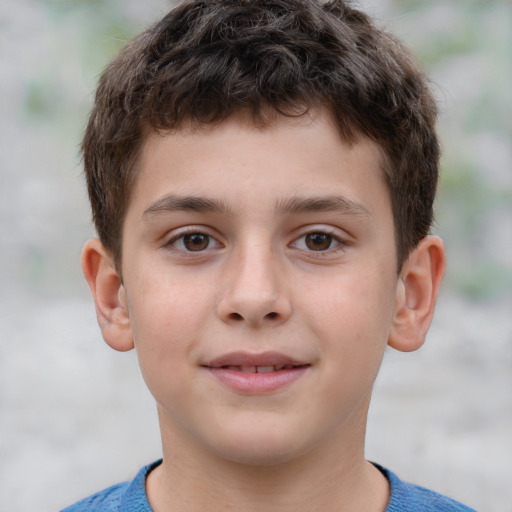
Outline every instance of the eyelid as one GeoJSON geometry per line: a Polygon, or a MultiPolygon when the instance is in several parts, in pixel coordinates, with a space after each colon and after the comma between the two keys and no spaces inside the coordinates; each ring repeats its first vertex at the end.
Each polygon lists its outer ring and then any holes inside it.
{"type": "Polygon", "coordinates": [[[198,256],[209,250],[217,248],[224,247],[224,244],[218,239],[220,238],[218,234],[212,234],[211,229],[207,227],[199,225],[189,225],[172,231],[166,239],[163,246],[174,251],[187,254],[187,255],[198,256]],[[201,251],[191,251],[184,249],[178,248],[174,245],[176,241],[190,234],[202,234],[206,236],[215,243],[215,247],[208,247],[201,251]]]}
{"type": "Polygon", "coordinates": [[[330,254],[336,253],[345,250],[346,247],[350,245],[349,235],[341,229],[326,225],[309,225],[300,229],[299,232],[293,239],[289,246],[293,248],[296,248],[309,254],[315,257],[321,257],[330,254]],[[316,251],[309,249],[303,249],[295,247],[298,240],[299,240],[310,234],[314,234],[315,233],[320,233],[329,235],[337,242],[337,246],[321,251],[316,251]]]}

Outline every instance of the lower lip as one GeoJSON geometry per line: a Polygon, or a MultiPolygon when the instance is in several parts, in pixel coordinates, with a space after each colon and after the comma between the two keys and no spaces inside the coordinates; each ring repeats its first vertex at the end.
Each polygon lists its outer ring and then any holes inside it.
{"type": "Polygon", "coordinates": [[[290,369],[286,369],[265,373],[252,373],[232,370],[224,368],[207,368],[219,381],[234,391],[246,394],[258,394],[267,393],[279,390],[291,384],[299,379],[308,369],[309,365],[305,365],[290,369]]]}

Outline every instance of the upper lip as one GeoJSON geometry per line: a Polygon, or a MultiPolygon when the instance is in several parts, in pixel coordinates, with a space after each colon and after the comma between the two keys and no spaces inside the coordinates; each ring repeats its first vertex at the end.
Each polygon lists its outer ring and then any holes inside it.
{"type": "Polygon", "coordinates": [[[259,353],[254,353],[239,351],[225,354],[208,361],[204,364],[202,366],[213,368],[220,368],[226,366],[284,366],[286,365],[301,366],[308,364],[308,363],[296,359],[282,353],[270,351],[259,353]]]}

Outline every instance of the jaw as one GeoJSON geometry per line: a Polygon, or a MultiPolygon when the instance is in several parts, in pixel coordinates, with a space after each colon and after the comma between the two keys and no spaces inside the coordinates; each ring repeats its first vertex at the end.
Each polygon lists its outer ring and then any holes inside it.
{"type": "MultiPolygon", "coordinates": [[[[331,443],[324,443],[325,439],[317,438],[312,446],[293,445],[289,437],[265,434],[259,440],[252,436],[252,441],[240,432],[238,438],[233,433],[230,446],[216,446],[216,451],[206,452],[196,444],[182,441],[191,433],[177,432],[175,428],[170,428],[164,411],[159,407],[164,453],[164,461],[161,468],[161,483],[173,497],[173,503],[187,503],[192,506],[196,502],[196,507],[189,510],[225,511],[227,502],[235,508],[252,511],[285,512],[317,509],[320,504],[322,510],[332,510],[332,503],[345,504],[351,495],[374,497],[378,494],[361,485],[369,485],[368,480],[370,476],[375,479],[374,469],[364,460],[364,426],[370,397],[366,396],[352,419],[334,436],[329,433],[324,434],[331,437],[331,443]],[[237,442],[243,444],[244,450],[234,446],[237,442]],[[283,449],[287,444],[288,450],[283,449]]],[[[254,430],[270,426],[271,415],[248,414],[246,428],[252,423],[254,430]]],[[[382,503],[386,503],[389,492],[380,474],[379,493],[382,503]]],[[[146,484],[151,497],[151,477],[146,484]]],[[[371,506],[370,510],[384,510],[385,506],[377,509],[371,506]]],[[[362,509],[356,505],[355,510],[362,509]]]]}
{"type": "MultiPolygon", "coordinates": [[[[364,449],[366,422],[371,392],[366,393],[350,410],[341,410],[331,423],[315,415],[315,408],[312,400],[305,400],[298,408],[295,394],[303,394],[303,389],[315,378],[311,369],[307,367],[302,384],[300,378],[283,389],[256,393],[234,391],[216,383],[215,408],[201,411],[196,409],[194,421],[186,425],[170,411],[159,405],[158,409],[164,455],[174,459],[180,452],[182,458],[198,461],[205,467],[218,465],[235,468],[240,472],[245,465],[249,468],[265,468],[274,467],[276,471],[288,471],[290,465],[307,466],[311,460],[321,465],[324,458],[329,461],[328,465],[364,459],[364,449]]],[[[253,378],[267,375],[249,374],[253,378]]]]}

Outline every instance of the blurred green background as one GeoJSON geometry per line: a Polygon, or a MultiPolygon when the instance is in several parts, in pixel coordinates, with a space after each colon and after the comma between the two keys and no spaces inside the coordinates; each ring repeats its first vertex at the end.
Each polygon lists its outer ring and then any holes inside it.
{"type": "MultiPolygon", "coordinates": [[[[166,10],[172,2],[160,1],[40,0],[36,2],[21,1],[4,4],[0,18],[2,77],[2,152],[0,174],[1,193],[2,245],[8,271],[3,278],[14,288],[21,286],[37,293],[64,294],[81,290],[81,279],[77,264],[77,251],[89,232],[87,207],[77,149],[90,105],[97,77],[106,63],[128,39],[166,10]]],[[[454,1],[396,0],[361,4],[382,23],[411,46],[431,77],[442,111],[439,127],[444,147],[441,184],[437,206],[437,231],[442,235],[448,248],[449,264],[444,290],[482,301],[499,300],[512,293],[512,5],[509,1],[458,0],[454,1]]]]}

